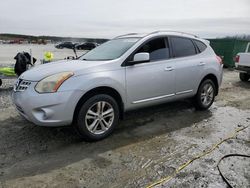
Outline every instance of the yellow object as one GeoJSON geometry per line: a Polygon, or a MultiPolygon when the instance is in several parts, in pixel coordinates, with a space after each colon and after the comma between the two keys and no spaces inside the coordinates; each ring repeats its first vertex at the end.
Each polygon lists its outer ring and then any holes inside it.
{"type": "Polygon", "coordinates": [[[54,56],[52,52],[45,52],[44,55],[44,60],[47,61],[52,61],[54,57],[54,56]]]}
{"type": "Polygon", "coordinates": [[[176,176],[177,174],[191,163],[196,160],[210,153],[214,150],[220,145],[224,142],[235,137],[237,134],[239,132],[249,127],[250,126],[246,126],[246,127],[236,129],[235,131],[222,140],[215,144],[210,148],[201,153],[193,158],[189,160],[176,169],[174,173],[173,174],[159,180],[146,187],[147,188],[152,188],[163,183],[167,183],[168,182],[176,176]]]}
{"type": "Polygon", "coordinates": [[[0,74],[4,75],[5,76],[16,76],[14,69],[15,68],[7,67],[2,67],[4,68],[0,68],[0,74]]]}

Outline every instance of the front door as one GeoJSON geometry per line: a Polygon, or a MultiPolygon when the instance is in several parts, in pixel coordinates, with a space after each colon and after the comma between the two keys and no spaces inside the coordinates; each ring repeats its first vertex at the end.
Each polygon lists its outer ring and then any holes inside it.
{"type": "Polygon", "coordinates": [[[172,60],[170,60],[170,56],[168,40],[162,37],[162,38],[153,39],[147,42],[138,49],[135,53],[146,52],[150,54],[150,62],[136,64],[132,66],[126,66],[126,78],[127,98],[129,103],[136,105],[143,104],[154,103],[169,99],[173,97],[175,92],[175,75],[174,64],[172,60]]]}

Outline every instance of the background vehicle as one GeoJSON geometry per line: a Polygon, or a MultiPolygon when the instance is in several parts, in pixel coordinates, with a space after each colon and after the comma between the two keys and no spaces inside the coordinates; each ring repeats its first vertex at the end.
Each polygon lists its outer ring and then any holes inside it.
{"type": "Polygon", "coordinates": [[[91,50],[99,45],[96,43],[90,42],[86,42],[81,44],[76,45],[76,49],[79,50],[91,50]]]}
{"type": "Polygon", "coordinates": [[[249,43],[246,49],[245,53],[238,53],[236,57],[235,56],[235,61],[236,71],[237,69],[240,73],[239,74],[240,79],[245,82],[249,80],[250,78],[250,43],[249,43]]]}
{"type": "Polygon", "coordinates": [[[204,110],[208,109],[212,104],[215,97],[218,93],[222,78],[222,62],[209,45],[209,42],[192,35],[178,32],[162,32],[160,31],[145,35],[135,34],[123,35],[107,42],[90,51],[76,60],[51,63],[34,68],[22,74],[14,87],[13,100],[19,113],[27,119],[40,126],[55,126],[73,124],[76,129],[84,139],[93,141],[102,139],[111,134],[124,112],[131,110],[186,98],[193,98],[197,109],[204,110]]]}
{"type": "Polygon", "coordinates": [[[55,48],[61,49],[65,48],[72,49],[74,48],[76,44],[75,44],[71,42],[63,42],[54,46],[57,47],[55,48]]]}

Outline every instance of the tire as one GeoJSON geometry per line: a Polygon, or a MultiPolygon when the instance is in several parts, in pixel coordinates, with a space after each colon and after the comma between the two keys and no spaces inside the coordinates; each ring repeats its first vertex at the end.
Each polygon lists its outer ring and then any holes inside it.
{"type": "Polygon", "coordinates": [[[0,78],[0,86],[2,86],[2,80],[0,78]]]}
{"type": "Polygon", "coordinates": [[[101,140],[109,136],[117,125],[119,121],[119,108],[117,103],[115,99],[112,97],[108,95],[104,94],[99,94],[101,95],[96,95],[90,98],[85,102],[84,102],[80,108],[79,112],[77,113],[76,120],[74,124],[76,130],[83,140],[88,141],[96,141],[101,140]],[[102,115],[105,114],[106,112],[106,115],[102,115]]]}
{"type": "Polygon", "coordinates": [[[205,79],[200,85],[198,89],[197,93],[195,97],[195,106],[197,110],[206,110],[213,104],[215,97],[216,89],[215,85],[213,81],[209,79],[205,79]]]}
{"type": "Polygon", "coordinates": [[[241,81],[246,82],[249,80],[250,76],[250,75],[249,75],[246,73],[240,73],[239,76],[241,81]]]}

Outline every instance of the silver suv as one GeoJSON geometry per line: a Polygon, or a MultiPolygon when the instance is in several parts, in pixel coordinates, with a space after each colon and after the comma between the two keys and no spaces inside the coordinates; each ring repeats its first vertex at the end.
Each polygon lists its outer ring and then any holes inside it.
{"type": "Polygon", "coordinates": [[[85,140],[94,141],[102,139],[108,136],[112,132],[125,111],[181,99],[186,98],[190,98],[194,99],[196,108],[202,110],[208,109],[212,104],[218,92],[222,79],[222,64],[221,59],[217,57],[207,41],[186,33],[165,31],[158,31],[146,35],[136,34],[130,34],[117,37],[105,43],[90,51],[76,60],[64,61],[60,61],[44,65],[40,65],[22,74],[17,81],[14,88],[13,99],[15,105],[20,114],[30,121],[41,126],[60,126],[72,124],[85,140]]]}

